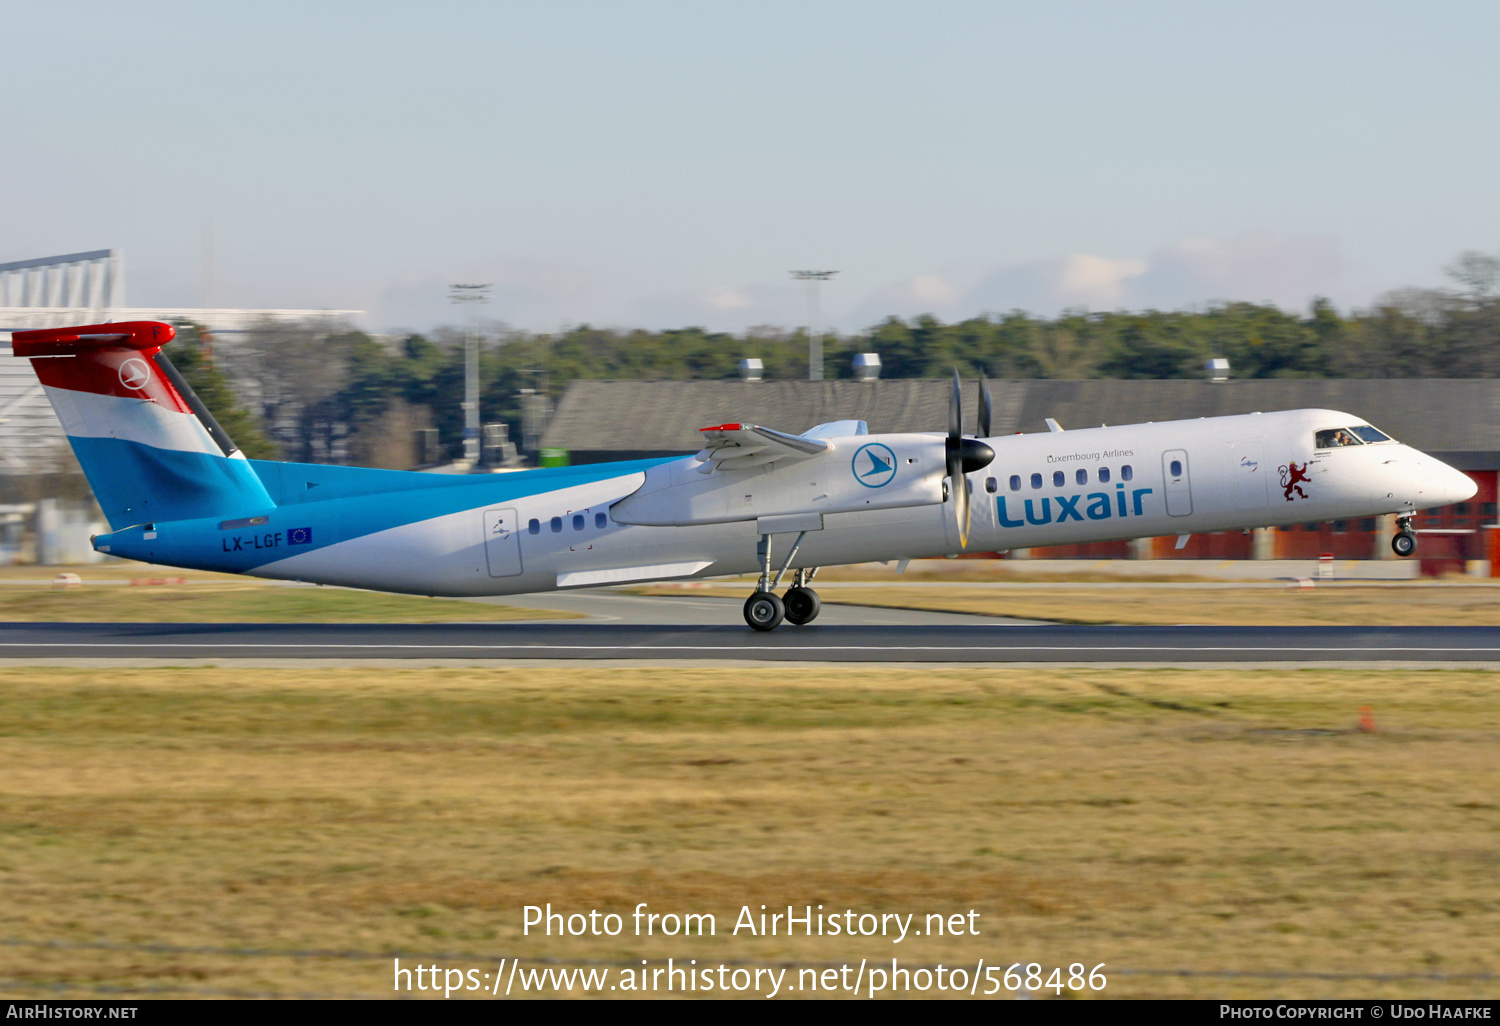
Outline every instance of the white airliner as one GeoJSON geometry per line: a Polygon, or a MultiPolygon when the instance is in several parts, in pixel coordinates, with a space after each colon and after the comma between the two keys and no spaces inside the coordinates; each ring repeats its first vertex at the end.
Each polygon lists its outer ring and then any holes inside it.
{"type": "Polygon", "coordinates": [[[1108,427],[991,437],[988,388],[980,388],[980,438],[963,436],[957,374],[947,432],[870,435],[860,420],[823,424],[796,434],[740,422],[706,427],[697,455],[491,475],[452,476],[246,459],[160,351],[175,333],[166,323],[131,322],[13,333],[13,355],[31,359],[113,531],[93,539],[100,552],[177,566],[424,595],[475,596],[759,572],[759,584],[745,604],[745,619],[757,631],[815,620],[820,601],[808,584],[822,566],[1397,514],[1394,550],[1403,557],[1415,551],[1414,511],[1465,500],[1477,492],[1469,477],[1350,415],[1332,410],[1303,410],[1108,427]],[[785,597],[775,593],[789,573],[785,597]]]}

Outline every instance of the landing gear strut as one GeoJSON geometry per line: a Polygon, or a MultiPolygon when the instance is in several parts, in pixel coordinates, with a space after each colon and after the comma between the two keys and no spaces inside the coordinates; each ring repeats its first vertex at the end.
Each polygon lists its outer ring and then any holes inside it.
{"type": "Polygon", "coordinates": [[[757,548],[761,571],[757,589],[747,600],[744,607],[744,619],[753,629],[764,632],[773,630],[785,620],[794,624],[806,624],[816,618],[820,610],[820,601],[816,593],[806,586],[817,572],[816,568],[799,570],[795,573],[793,586],[786,593],[785,601],[773,593],[795,557],[807,532],[798,533],[781,567],[772,578],[771,569],[771,534],[762,535],[757,548]]]}
{"type": "Polygon", "coordinates": [[[1410,556],[1417,550],[1417,537],[1412,525],[1413,517],[1408,515],[1397,518],[1398,533],[1393,536],[1391,546],[1396,555],[1404,558],[1410,556]]]}

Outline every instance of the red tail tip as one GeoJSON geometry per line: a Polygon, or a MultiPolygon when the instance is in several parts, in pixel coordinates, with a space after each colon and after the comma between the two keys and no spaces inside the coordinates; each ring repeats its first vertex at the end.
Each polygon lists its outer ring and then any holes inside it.
{"type": "Polygon", "coordinates": [[[131,349],[138,350],[157,349],[169,343],[175,336],[175,328],[166,322],[132,321],[12,332],[12,353],[17,357],[69,356],[96,349],[131,349]]]}

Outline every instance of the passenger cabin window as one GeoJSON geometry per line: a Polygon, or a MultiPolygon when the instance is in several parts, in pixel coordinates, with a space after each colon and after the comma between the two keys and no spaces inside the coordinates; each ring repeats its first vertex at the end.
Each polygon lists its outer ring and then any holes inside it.
{"type": "Polygon", "coordinates": [[[1022,486],[1022,481],[1020,475],[1012,475],[1009,480],[1009,486],[1011,491],[1019,491],[1022,486]]]}
{"type": "Polygon", "coordinates": [[[1065,486],[1066,479],[1065,474],[1061,471],[1055,471],[1053,474],[1053,486],[1061,488],[1065,486]]]}
{"type": "Polygon", "coordinates": [[[998,490],[998,480],[994,477],[988,477],[986,480],[986,492],[992,494],[996,493],[998,490]]]}
{"type": "Polygon", "coordinates": [[[1086,485],[1088,482],[1088,471],[1085,469],[1080,469],[1076,471],[1075,477],[1077,485],[1086,485]]]}
{"type": "Polygon", "coordinates": [[[563,528],[562,517],[553,517],[550,521],[550,528],[553,533],[560,533],[563,528]]]}
{"type": "Polygon", "coordinates": [[[1109,467],[1100,467],[1098,470],[1098,479],[1100,483],[1106,484],[1110,482],[1111,478],[1111,472],[1109,467]]]}
{"type": "Polygon", "coordinates": [[[1043,479],[1041,473],[1033,473],[1030,477],[1030,485],[1032,489],[1041,489],[1043,486],[1043,479]]]}
{"type": "Polygon", "coordinates": [[[572,526],[575,531],[582,531],[585,526],[585,517],[581,514],[575,514],[572,518],[572,526]]]}
{"type": "Polygon", "coordinates": [[[1322,449],[1351,446],[1364,444],[1363,440],[1355,435],[1353,428],[1334,428],[1315,432],[1315,448],[1322,449]]]}
{"type": "Polygon", "coordinates": [[[536,535],[540,533],[540,521],[534,518],[529,520],[528,528],[528,532],[533,535],[536,535]]]}
{"type": "Polygon", "coordinates": [[[1127,482],[1133,480],[1133,470],[1131,465],[1122,465],[1120,472],[1121,478],[1122,480],[1127,482]]]}
{"type": "Polygon", "coordinates": [[[1180,477],[1182,473],[1182,464],[1180,460],[1174,460],[1171,461],[1170,468],[1170,472],[1173,477],[1180,477]]]}
{"type": "Polygon", "coordinates": [[[603,529],[607,527],[608,519],[606,513],[602,512],[595,513],[595,527],[599,529],[603,529]]]}

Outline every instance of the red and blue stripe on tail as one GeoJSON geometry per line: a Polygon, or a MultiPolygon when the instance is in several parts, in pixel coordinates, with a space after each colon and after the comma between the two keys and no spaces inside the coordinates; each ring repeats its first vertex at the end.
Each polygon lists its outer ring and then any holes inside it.
{"type": "Polygon", "coordinates": [[[16,332],[11,336],[14,356],[30,358],[105,516],[114,530],[142,523],[221,516],[247,516],[271,510],[275,505],[255,471],[160,350],[176,333],[169,324],[142,321],[16,332]]]}

